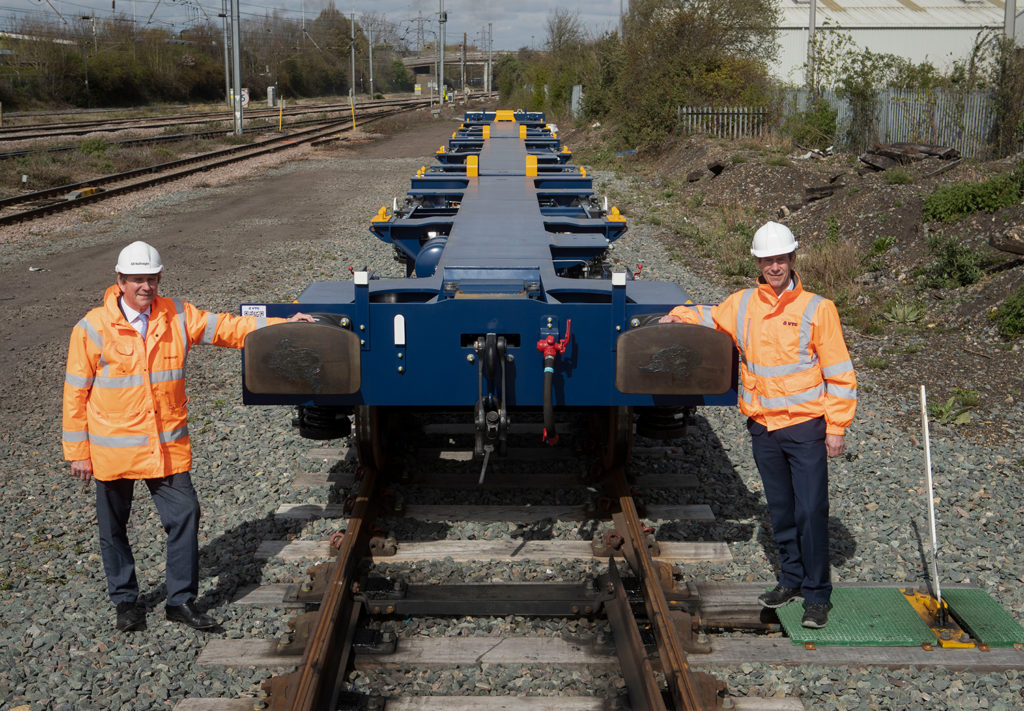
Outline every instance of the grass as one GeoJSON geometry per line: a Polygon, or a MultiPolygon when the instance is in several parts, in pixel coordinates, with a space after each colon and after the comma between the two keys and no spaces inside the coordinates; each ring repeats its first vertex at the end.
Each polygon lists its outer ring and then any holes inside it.
{"type": "Polygon", "coordinates": [[[901,168],[890,168],[883,173],[883,178],[886,183],[892,185],[901,185],[913,182],[911,175],[901,168]]]}
{"type": "Polygon", "coordinates": [[[870,369],[875,370],[886,370],[889,366],[889,360],[880,356],[870,356],[865,358],[864,364],[870,369]]]}
{"type": "Polygon", "coordinates": [[[1024,335],[1024,284],[1022,284],[1015,293],[1006,298],[1002,305],[998,307],[991,317],[996,323],[1001,336],[1007,339],[1014,339],[1024,335]]]}

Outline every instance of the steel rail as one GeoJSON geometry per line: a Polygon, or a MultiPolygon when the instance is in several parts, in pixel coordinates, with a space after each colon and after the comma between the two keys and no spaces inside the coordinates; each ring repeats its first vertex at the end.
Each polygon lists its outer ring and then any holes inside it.
{"type": "MultiPolygon", "coordinates": [[[[224,136],[226,131],[222,128],[207,130],[185,133],[133,138],[105,141],[106,145],[121,147],[136,145],[155,144],[217,137],[224,136]]],[[[12,151],[0,153],[0,161],[23,156],[41,153],[55,153],[73,151],[79,149],[79,145],[60,146],[43,148],[33,148],[17,151],[12,151]]],[[[303,119],[289,122],[289,129],[316,124],[323,124],[325,119],[303,119]]],[[[262,133],[277,130],[276,126],[272,124],[261,126],[252,126],[247,129],[250,133],[262,133]]]]}
{"type": "Polygon", "coordinates": [[[361,489],[355,500],[346,530],[334,563],[331,579],[321,601],[318,614],[298,669],[294,672],[269,679],[262,686],[268,694],[266,711],[330,711],[334,709],[352,654],[352,643],[362,608],[355,599],[354,588],[362,561],[370,556],[370,542],[376,517],[377,471],[371,467],[364,467],[361,489]]]}
{"type": "MultiPolygon", "coordinates": [[[[349,119],[340,119],[323,128],[312,129],[275,138],[255,146],[239,146],[166,163],[102,177],[22,196],[0,200],[0,208],[60,195],[77,188],[97,186],[122,181],[136,176],[171,170],[175,167],[198,163],[202,165],[157,176],[153,178],[107,189],[101,192],[71,200],[65,200],[0,217],[0,225],[16,223],[33,219],[57,212],[69,210],[120,195],[174,180],[235,162],[268,154],[320,139],[338,130],[348,130],[349,119]]],[[[398,110],[387,110],[364,118],[356,124],[361,125],[402,112],[398,110]]]]}
{"type": "MultiPolygon", "coordinates": [[[[310,129],[274,137],[258,144],[244,144],[171,161],[104,176],[99,176],[78,182],[0,199],[0,209],[15,205],[63,195],[72,190],[85,187],[91,187],[120,181],[130,177],[168,170],[178,166],[235,153],[239,153],[272,143],[291,141],[313,132],[326,129],[322,125],[321,129],[310,129]]],[[[351,120],[347,117],[326,122],[328,128],[348,124],[351,120]]],[[[381,113],[368,115],[373,117],[382,117],[386,114],[381,113]]],[[[368,116],[365,112],[363,118],[368,116]]]]}
{"type": "MultiPolygon", "coordinates": [[[[635,575],[639,578],[647,615],[655,637],[660,665],[670,693],[675,711],[701,711],[719,706],[719,692],[724,691],[725,684],[709,674],[691,671],[676,625],[675,619],[665,595],[658,568],[647,545],[647,537],[620,459],[610,462],[606,459],[603,465],[605,474],[604,487],[608,495],[617,499],[619,511],[612,514],[616,530],[623,540],[622,550],[626,561],[635,575]]],[[[618,622],[616,633],[625,640],[616,639],[625,679],[633,684],[628,691],[636,711],[663,711],[666,707],[661,695],[652,692],[648,660],[633,658],[636,642],[631,631],[623,629],[625,613],[612,606],[609,618],[613,623],[618,622]]],[[[618,576],[616,571],[610,571],[613,582],[618,576]]]]}
{"type": "MultiPolygon", "coordinates": [[[[231,115],[220,112],[205,114],[184,115],[170,118],[164,117],[112,119],[103,121],[75,122],[0,128],[0,140],[27,140],[52,137],[80,135],[88,133],[105,131],[104,127],[123,127],[108,129],[112,131],[121,130],[126,126],[132,128],[159,128],[169,126],[231,121],[231,115]],[[34,130],[38,133],[22,133],[34,130]]],[[[290,116],[314,113],[350,111],[350,103],[332,103],[305,107],[296,107],[290,110],[290,116]]],[[[425,104],[429,103],[429,99],[417,98],[367,100],[358,105],[364,108],[399,105],[406,103],[425,104]]],[[[243,118],[246,121],[278,117],[278,109],[260,109],[251,111],[243,118]]]]}

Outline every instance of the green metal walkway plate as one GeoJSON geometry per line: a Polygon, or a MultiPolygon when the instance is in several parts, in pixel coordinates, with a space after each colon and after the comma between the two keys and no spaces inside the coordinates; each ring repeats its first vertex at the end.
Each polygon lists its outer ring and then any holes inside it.
{"type": "Polygon", "coordinates": [[[785,631],[795,644],[812,643],[819,646],[916,646],[935,641],[935,636],[897,588],[842,588],[834,588],[831,596],[832,608],[827,626],[821,629],[802,628],[803,604],[797,600],[775,610],[785,631]]]}
{"type": "Polygon", "coordinates": [[[1005,610],[982,589],[942,589],[942,595],[954,616],[974,638],[991,647],[1011,647],[1018,643],[1024,643],[1024,628],[1005,610]]]}

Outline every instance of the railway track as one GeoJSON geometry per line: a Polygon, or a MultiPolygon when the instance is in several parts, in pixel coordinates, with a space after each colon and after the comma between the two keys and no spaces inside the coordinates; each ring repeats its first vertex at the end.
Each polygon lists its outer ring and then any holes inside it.
{"type": "MultiPolygon", "coordinates": [[[[324,540],[264,541],[256,557],[310,561],[310,579],[304,584],[273,584],[241,591],[235,604],[292,608],[291,634],[275,639],[210,639],[198,664],[293,671],[269,678],[259,708],[291,711],[321,709],[477,709],[492,704],[520,711],[622,709],[716,709],[791,711],[805,708],[798,698],[736,697],[715,678],[716,670],[750,664],[911,667],[942,666],[979,672],[1024,667],[1020,650],[958,650],[948,652],[900,647],[819,647],[796,645],[782,635],[774,612],[762,610],[755,600],[767,582],[725,583],[685,579],[687,564],[730,559],[727,541],[663,541],[644,521],[714,523],[710,507],[683,503],[652,504],[648,499],[686,502],[699,485],[696,476],[682,474],[687,460],[684,446],[631,447],[627,439],[610,448],[595,463],[593,441],[575,433],[594,432],[588,422],[560,426],[564,446],[549,449],[524,445],[540,425],[519,424],[507,464],[494,464],[483,485],[478,485],[479,461],[474,462],[466,428],[448,424],[417,427],[427,438],[387,445],[366,433],[366,411],[350,446],[313,448],[307,456],[331,464],[329,471],[296,477],[296,490],[330,485],[333,503],[280,505],[275,517],[294,520],[335,519],[345,534],[324,540]],[[600,682],[588,696],[525,696],[506,680],[550,668],[590,675],[600,682]],[[505,523],[512,535],[481,540],[442,538],[395,541],[382,527],[409,529],[412,520],[422,527],[454,527],[457,520],[505,523]],[[411,668],[478,679],[469,696],[423,696],[411,668]],[[460,636],[460,620],[485,617],[521,621],[511,634],[460,636]],[[527,582],[523,566],[575,567],[580,576],[542,575],[543,582],[527,582]],[[499,490],[518,492],[529,504],[496,506],[474,503],[499,490]],[[453,571],[488,560],[496,582],[453,571]],[[536,504],[572,490],[585,493],[574,503],[536,504]],[[561,621],[553,628],[575,631],[560,635],[530,624],[541,619],[561,621]],[[631,455],[636,476],[627,481],[621,465],[631,455]],[[443,584],[432,577],[434,568],[444,568],[443,584]],[[605,474],[583,488],[579,479],[605,474]]],[[[253,700],[184,699],[174,711],[242,708],[253,700]]]]}
{"type": "MultiPolygon", "coordinates": [[[[106,141],[106,145],[119,148],[140,145],[156,145],[191,140],[197,140],[218,138],[225,136],[225,128],[192,132],[144,137],[140,137],[106,141]]],[[[0,153],[0,161],[41,153],[63,153],[78,150],[80,145],[65,145],[52,147],[34,148],[4,152],[0,153]]],[[[291,130],[301,126],[323,125],[324,119],[307,119],[295,121],[290,119],[287,129],[291,130]]],[[[276,124],[250,126],[246,128],[247,134],[264,133],[278,130],[276,124]]]]}
{"type": "MultiPolygon", "coordinates": [[[[139,129],[159,129],[176,126],[232,123],[233,115],[229,109],[158,117],[134,117],[42,124],[11,126],[0,128],[0,140],[30,140],[139,129]]],[[[351,106],[347,101],[323,104],[294,106],[288,109],[289,117],[328,113],[350,112],[351,106]]],[[[430,103],[430,99],[410,98],[370,100],[357,104],[357,108],[374,108],[409,105],[426,105],[430,103]]],[[[277,120],[279,113],[277,108],[258,109],[254,108],[244,112],[243,122],[252,123],[265,120],[277,120]]]]}
{"type": "MultiPolygon", "coordinates": [[[[352,130],[353,120],[351,116],[319,123],[314,127],[277,136],[255,144],[235,146],[164,163],[94,178],[57,187],[0,199],[0,225],[17,223],[93,204],[100,201],[182,178],[200,172],[318,141],[330,140],[334,136],[352,130]]],[[[392,115],[426,106],[428,101],[393,106],[364,107],[356,112],[355,125],[362,126],[392,115]]]]}
{"type": "MultiPolygon", "coordinates": [[[[630,708],[710,708],[718,705],[719,682],[689,668],[677,631],[693,629],[678,610],[670,611],[660,581],[672,575],[666,559],[654,561],[648,531],[642,524],[621,465],[604,485],[609,497],[600,508],[615,509],[615,528],[623,533],[597,545],[592,541],[537,541],[551,548],[545,553],[517,540],[498,542],[438,541],[433,556],[449,557],[487,558],[486,545],[504,546],[512,561],[579,555],[591,561],[617,557],[608,574],[585,582],[488,584],[454,584],[443,587],[387,584],[363,573],[368,559],[385,565],[407,555],[422,559],[426,548],[399,543],[378,534],[378,520],[396,514],[395,496],[380,493],[385,471],[396,472],[396,463],[372,435],[357,436],[353,451],[360,452],[358,475],[342,478],[358,490],[343,506],[281,506],[278,517],[345,516],[346,529],[332,563],[318,565],[307,587],[283,592],[291,604],[317,604],[320,611],[300,616],[291,623],[296,636],[280,644],[264,645],[250,640],[210,646],[207,652],[211,660],[226,655],[245,665],[281,665],[283,652],[303,652],[297,671],[267,681],[268,709],[336,708],[336,699],[346,694],[344,670],[350,666],[370,672],[384,658],[366,656],[367,649],[389,650],[390,644],[379,636],[367,638],[362,618],[453,615],[499,616],[520,615],[599,619],[613,630],[614,646],[606,649],[600,666],[609,667],[609,657],[618,661],[618,673],[627,679],[630,708]],[[658,669],[651,662],[632,610],[638,604],[645,608],[646,626],[658,647],[658,669]],[[624,555],[630,566],[625,583],[617,573],[624,555]],[[673,705],[664,705],[662,677],[667,679],[673,705]],[[245,651],[260,650],[255,657],[245,651]]],[[[466,517],[487,520],[497,517],[528,530],[555,519],[585,518],[598,507],[596,501],[576,507],[543,506],[515,511],[505,507],[399,506],[406,516],[423,520],[466,517]]],[[[495,472],[488,489],[536,485],[578,487],[580,457],[570,448],[558,450],[523,447],[512,453],[534,471],[516,473],[512,479],[495,472]],[[566,466],[566,453],[577,466],[572,476],[553,474],[550,466],[566,466]]],[[[452,486],[463,490],[479,473],[469,450],[420,445],[412,461],[428,465],[403,477],[411,482],[424,477],[426,486],[452,486]],[[432,469],[436,462],[463,460],[463,470],[441,477],[432,469]]],[[[426,426],[445,443],[459,438],[459,428],[426,426]]],[[[692,556],[699,547],[666,545],[666,556],[692,556]]],[[[280,604],[282,590],[273,588],[251,592],[247,601],[277,597],[280,604]]],[[[581,649],[581,656],[563,663],[569,666],[590,663],[596,654],[581,649]]],[[[365,423],[375,415],[364,411],[357,420],[357,433],[375,429],[365,423]]],[[[354,457],[344,450],[313,450],[312,456],[354,457]]],[[[610,452],[605,460],[621,464],[629,451],[610,452]]],[[[706,507],[691,507],[691,516],[707,516],[706,507]]],[[[269,555],[278,544],[266,541],[263,555],[269,555]]],[[[596,698],[569,702],[597,703],[596,698]]],[[[532,424],[534,436],[543,424],[532,424]]],[[[277,555],[295,555],[278,548],[277,555]]]]}

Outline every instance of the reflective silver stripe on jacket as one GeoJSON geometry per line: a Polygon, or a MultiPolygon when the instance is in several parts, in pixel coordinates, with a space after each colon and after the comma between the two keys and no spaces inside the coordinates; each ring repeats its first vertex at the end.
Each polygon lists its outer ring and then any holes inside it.
{"type": "Polygon", "coordinates": [[[90,440],[88,430],[78,431],[74,431],[62,430],[62,439],[64,442],[73,443],[86,442],[90,440]]]}
{"type": "Polygon", "coordinates": [[[800,322],[800,331],[798,347],[798,354],[799,360],[795,363],[767,366],[746,361],[747,369],[755,375],[763,377],[779,377],[791,375],[818,367],[819,360],[817,354],[811,351],[811,335],[814,316],[818,306],[825,298],[819,295],[813,295],[801,315],[800,322]]]}
{"type": "Polygon", "coordinates": [[[745,352],[749,333],[744,334],[744,327],[746,324],[746,315],[749,302],[756,290],[752,288],[744,291],[737,311],[736,322],[736,340],[741,360],[745,362],[745,352]]]}
{"type": "Polygon", "coordinates": [[[214,313],[211,313],[207,315],[206,324],[202,338],[199,343],[201,345],[208,345],[212,344],[218,323],[219,315],[214,313]]]}
{"type": "Polygon", "coordinates": [[[852,362],[851,360],[847,360],[830,366],[826,366],[822,368],[823,376],[827,378],[835,376],[853,369],[852,362]]]}
{"type": "Polygon", "coordinates": [[[138,375],[118,376],[112,377],[100,376],[95,379],[95,387],[100,388],[114,389],[134,387],[146,384],[146,378],[144,374],[136,374],[138,375]]]}
{"type": "Polygon", "coordinates": [[[826,390],[828,395],[845,399],[857,400],[857,392],[856,388],[846,388],[833,385],[827,385],[826,390]]]}
{"type": "Polygon", "coordinates": [[[190,348],[190,343],[186,326],[186,314],[183,302],[180,299],[171,299],[176,311],[176,316],[175,320],[177,321],[183,342],[184,354],[186,358],[190,348]]]}
{"type": "Polygon", "coordinates": [[[187,425],[180,428],[167,432],[161,432],[159,435],[159,442],[166,443],[182,439],[188,437],[188,430],[187,425]]]}
{"type": "Polygon", "coordinates": [[[102,350],[103,344],[103,340],[102,336],[86,318],[82,318],[77,325],[85,331],[88,337],[99,350],[102,350]]]}
{"type": "Polygon", "coordinates": [[[90,377],[84,377],[71,374],[66,372],[65,379],[65,384],[84,389],[89,388],[93,385],[94,378],[90,377]]]}
{"type": "Polygon", "coordinates": [[[825,391],[824,382],[809,390],[793,395],[784,396],[773,398],[761,398],[760,403],[766,409],[773,410],[787,408],[791,406],[806,403],[817,399],[823,395],[825,391]]]}
{"type": "Polygon", "coordinates": [[[101,446],[113,448],[142,447],[149,445],[149,438],[144,435],[120,436],[101,436],[94,434],[89,434],[89,440],[91,444],[101,446]]]}
{"type": "Polygon", "coordinates": [[[169,370],[152,372],[150,378],[150,382],[154,383],[161,382],[170,382],[184,379],[185,375],[184,369],[171,369],[169,370]]]}
{"type": "Polygon", "coordinates": [[[261,317],[257,317],[257,324],[256,328],[259,329],[264,328],[267,324],[267,317],[263,316],[259,316],[261,317]]]}
{"type": "Polygon", "coordinates": [[[697,307],[701,320],[701,325],[710,328],[714,328],[715,326],[713,317],[711,307],[707,306],[699,306],[697,307]]]}

